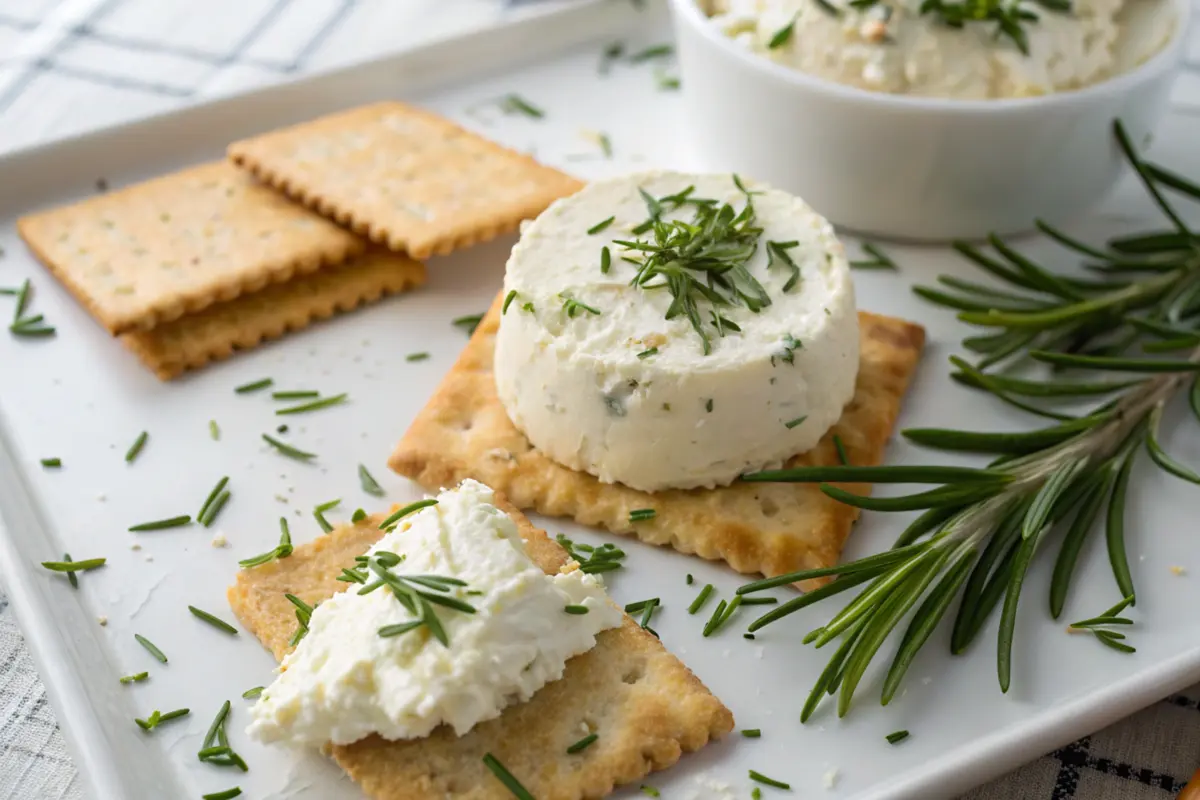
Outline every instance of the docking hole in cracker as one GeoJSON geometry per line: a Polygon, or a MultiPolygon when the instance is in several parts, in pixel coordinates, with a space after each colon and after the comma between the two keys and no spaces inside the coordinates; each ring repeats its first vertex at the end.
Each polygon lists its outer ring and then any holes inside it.
{"type": "Polygon", "coordinates": [[[486,139],[432,113],[397,102],[384,102],[338,113],[234,143],[227,150],[231,160],[281,192],[371,240],[420,259],[480,243],[516,229],[521,221],[533,218],[555,200],[577,191],[582,184],[572,177],[486,139]]]}
{"type": "MultiPolygon", "coordinates": [[[[535,797],[595,798],[675,763],[683,753],[694,751],[732,731],[733,716],[679,660],[666,651],[658,639],[614,608],[619,625],[600,632],[589,650],[568,660],[561,677],[545,684],[527,700],[506,706],[499,716],[480,722],[459,737],[448,724],[435,728],[428,736],[390,741],[374,735],[328,749],[334,759],[372,800],[416,800],[469,797],[475,800],[508,800],[512,795],[483,761],[488,753],[535,797]],[[576,749],[584,724],[595,736],[585,749],[576,749]]],[[[338,528],[312,542],[297,547],[289,556],[241,571],[227,596],[238,619],[281,661],[289,652],[297,632],[297,605],[288,599],[289,594],[311,608],[358,584],[337,579],[363,563],[357,560],[386,534],[378,527],[386,515],[378,514],[338,528]]],[[[529,559],[548,576],[571,569],[566,552],[497,494],[493,504],[514,523],[529,559]]],[[[427,635],[423,630],[401,634],[405,636],[427,635]]],[[[409,532],[397,528],[399,542],[409,532]]]]}

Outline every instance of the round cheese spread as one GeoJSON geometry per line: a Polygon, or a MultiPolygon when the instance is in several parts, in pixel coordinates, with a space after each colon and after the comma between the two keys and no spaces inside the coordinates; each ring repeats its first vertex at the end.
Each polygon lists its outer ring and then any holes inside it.
{"type": "MultiPolygon", "coordinates": [[[[281,664],[277,677],[251,709],[250,736],[266,743],[281,740],[300,745],[346,744],[376,733],[386,739],[420,738],[444,723],[461,736],[478,723],[498,716],[507,705],[529,699],[541,686],[562,676],[567,659],[593,648],[598,632],[621,625],[622,613],[608,599],[598,578],[581,573],[573,561],[559,574],[548,576],[530,560],[514,521],[493,505],[493,492],[482,484],[467,480],[456,490],[442,491],[436,504],[405,518],[366,554],[392,553],[400,560],[390,571],[399,576],[434,576],[456,581],[449,595],[475,609],[473,614],[436,604],[432,607],[449,644],[440,643],[424,625],[397,635],[380,636],[381,628],[411,624],[415,617],[387,586],[363,594],[354,584],[314,608],[306,635],[281,664]]],[[[363,570],[369,581],[376,574],[363,570]]]]}
{"type": "Polygon", "coordinates": [[[1107,79],[1142,62],[1163,48],[1175,31],[1176,17],[1170,0],[1013,0],[1001,4],[1015,21],[1016,36],[1000,31],[995,20],[969,21],[957,28],[946,24],[935,8],[964,6],[962,0],[794,0],[708,0],[707,9],[716,25],[737,41],[776,62],[825,79],[868,90],[931,97],[970,99],[1030,97],[1081,88],[1107,79]],[[1126,19],[1137,5],[1138,20],[1126,19]]]}
{"type": "Polygon", "coordinates": [[[505,308],[497,336],[494,367],[498,395],[511,420],[540,452],[568,467],[644,491],[725,485],[744,472],[776,463],[813,447],[837,419],[853,395],[858,365],[858,328],[853,287],[844,250],[831,225],[795,196],[754,183],[740,183],[734,176],[653,172],[593,183],[575,195],[558,201],[526,227],[507,264],[505,308]],[[647,227],[655,214],[660,225],[647,227]]]}

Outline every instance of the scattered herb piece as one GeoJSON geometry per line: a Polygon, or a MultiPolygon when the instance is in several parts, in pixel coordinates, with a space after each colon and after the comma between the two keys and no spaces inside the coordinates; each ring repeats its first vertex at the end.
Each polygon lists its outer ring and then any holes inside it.
{"type": "Polygon", "coordinates": [[[463,328],[468,335],[472,335],[482,320],[484,316],[483,314],[473,314],[459,317],[451,321],[452,325],[463,328]]]}
{"type": "Polygon", "coordinates": [[[383,489],[367,469],[364,465],[358,464],[358,480],[362,485],[362,490],[368,494],[377,497],[382,497],[385,493],[383,489]]]}
{"type": "Polygon", "coordinates": [[[569,754],[576,754],[586,749],[594,743],[598,738],[598,734],[592,733],[569,746],[566,751],[569,754]]]}
{"type": "Polygon", "coordinates": [[[280,525],[281,531],[279,543],[274,549],[260,555],[239,561],[239,566],[246,568],[258,566],[274,560],[290,556],[294,552],[288,523],[286,517],[280,517],[280,525]]]}
{"type": "Polygon", "coordinates": [[[215,441],[220,440],[220,428],[215,420],[210,420],[208,424],[209,428],[210,438],[215,441]]]}
{"type": "Polygon", "coordinates": [[[814,0],[815,4],[823,11],[833,17],[841,17],[841,10],[827,0],[814,0]]]}
{"type": "Polygon", "coordinates": [[[183,708],[172,711],[161,713],[156,710],[149,715],[146,719],[134,719],[137,725],[147,732],[153,731],[162,723],[188,715],[191,711],[187,708],[183,708]]]}
{"type": "Polygon", "coordinates": [[[587,235],[593,235],[601,232],[608,228],[615,220],[615,215],[607,218],[595,224],[587,230],[587,235]]]}
{"type": "Polygon", "coordinates": [[[409,362],[415,362],[427,360],[431,355],[427,352],[416,352],[406,355],[405,360],[409,362]]]}
{"type": "Polygon", "coordinates": [[[1097,640],[1114,650],[1130,654],[1136,652],[1136,648],[1121,641],[1126,638],[1125,634],[1112,630],[1112,626],[1129,626],[1134,624],[1131,619],[1119,616],[1125,609],[1134,603],[1134,595],[1128,595],[1120,602],[1100,615],[1073,623],[1068,628],[1068,632],[1085,632],[1093,634],[1097,640]]]}
{"type": "Polygon", "coordinates": [[[742,603],[742,596],[736,595],[733,600],[728,603],[722,599],[711,617],[705,626],[702,633],[703,637],[708,637],[717,633],[721,630],[742,603]]]}
{"type": "Polygon", "coordinates": [[[658,354],[659,350],[657,347],[652,347],[643,351],[642,351],[637,354],[637,358],[644,359],[658,354]]]}
{"type": "Polygon", "coordinates": [[[226,729],[231,707],[230,701],[225,700],[210,726],[197,755],[200,761],[217,766],[234,766],[244,772],[248,771],[248,767],[243,759],[230,746],[226,729]]]}
{"type": "Polygon", "coordinates": [[[316,398],[320,396],[319,391],[313,390],[287,390],[285,391],[277,391],[272,393],[272,399],[279,400],[284,400],[307,399],[316,398]]]}
{"type": "Polygon", "coordinates": [[[358,523],[362,521],[367,518],[367,514],[363,508],[357,508],[353,513],[351,517],[351,523],[358,523]]]}
{"type": "MultiPolygon", "coordinates": [[[[73,589],[78,589],[78,579],[74,570],[68,570],[66,573],[68,580],[73,589]]],[[[69,553],[64,552],[63,561],[70,564],[73,560],[69,553]]]]}
{"type": "Polygon", "coordinates": [[[768,42],[767,46],[770,51],[782,47],[788,43],[792,37],[796,20],[796,15],[792,19],[788,24],[776,31],[768,42]]]}
{"type": "Polygon", "coordinates": [[[119,678],[119,683],[127,685],[132,683],[141,682],[147,680],[149,676],[148,672],[143,671],[143,672],[125,676],[119,678]]]}
{"type": "Polygon", "coordinates": [[[794,365],[794,354],[797,349],[802,349],[802,343],[789,333],[784,335],[781,351],[772,355],[770,361],[772,366],[775,366],[776,359],[790,365],[794,365]]]}
{"type": "Polygon", "coordinates": [[[463,581],[451,577],[432,575],[404,575],[393,573],[390,569],[400,563],[401,557],[385,551],[377,551],[374,556],[366,560],[365,565],[378,579],[358,589],[358,594],[367,594],[383,586],[387,586],[399,602],[418,618],[408,622],[385,626],[377,630],[380,637],[396,636],[423,627],[444,646],[449,646],[448,637],[432,606],[437,605],[470,614],[477,613],[474,607],[450,594],[455,588],[467,586],[463,581]]]}
{"type": "Polygon", "coordinates": [[[27,277],[23,282],[17,295],[17,299],[13,319],[13,325],[19,325],[26,309],[31,296],[32,288],[30,280],[27,277]]]}
{"type": "Polygon", "coordinates": [[[62,561],[50,561],[42,562],[42,566],[50,571],[70,573],[95,569],[105,565],[107,558],[96,558],[77,561],[70,560],[68,555],[68,560],[62,561]]]}
{"type": "Polygon", "coordinates": [[[191,524],[193,518],[187,514],[159,520],[136,524],[127,529],[131,532],[155,531],[185,526],[191,524]]]}
{"type": "MultiPolygon", "coordinates": [[[[275,410],[275,415],[289,415],[309,412],[343,404],[348,397],[348,393],[341,394],[316,400],[311,402],[275,410]]],[[[411,357],[407,360],[413,360],[411,357]]]]}
{"type": "Polygon", "coordinates": [[[686,584],[690,586],[694,583],[694,578],[692,574],[688,573],[685,580],[686,584]]]}
{"type": "Polygon", "coordinates": [[[244,699],[254,699],[260,696],[266,688],[262,686],[257,686],[243,692],[242,697],[244,699]]]}
{"type": "Polygon", "coordinates": [[[265,378],[260,380],[239,386],[235,388],[235,393],[242,394],[254,392],[270,387],[273,383],[273,379],[269,378],[265,378]]]}
{"type": "Polygon", "coordinates": [[[656,597],[652,597],[647,600],[640,600],[635,603],[631,603],[625,607],[625,614],[637,614],[640,610],[642,617],[637,623],[645,629],[657,636],[659,635],[650,627],[650,623],[654,616],[654,612],[662,607],[662,601],[656,597]]]}
{"type": "Polygon", "coordinates": [[[221,491],[206,510],[206,513],[197,520],[206,528],[211,526],[230,498],[231,492],[227,489],[221,491]]]}
{"type": "Polygon", "coordinates": [[[751,791],[751,800],[761,800],[762,796],[761,790],[758,786],[754,786],[751,791]]]}
{"type": "Polygon", "coordinates": [[[640,786],[640,791],[644,794],[650,797],[658,798],[661,794],[659,790],[652,786],[644,784],[640,786]]]}
{"type": "Polygon", "coordinates": [[[900,730],[889,734],[885,737],[889,744],[894,745],[910,737],[909,731],[905,730],[900,730]]]}
{"type": "Polygon", "coordinates": [[[295,608],[295,615],[299,626],[289,642],[290,645],[294,647],[304,638],[308,631],[308,624],[316,605],[310,606],[302,600],[294,595],[289,593],[285,593],[285,597],[295,608]]]}
{"type": "Polygon", "coordinates": [[[761,729],[744,729],[741,731],[741,735],[746,738],[761,738],[761,729]]]}
{"type": "Polygon", "coordinates": [[[282,424],[276,427],[276,432],[280,434],[286,434],[289,430],[289,426],[286,424],[282,424]]]}
{"type": "Polygon", "coordinates": [[[807,419],[807,415],[805,415],[789,421],[785,423],[785,427],[789,430],[799,426],[807,419]]]}
{"type": "Polygon", "coordinates": [[[387,517],[379,526],[380,529],[387,530],[396,525],[400,519],[410,514],[425,508],[439,504],[436,498],[428,498],[426,499],[414,502],[403,507],[387,517]]]}
{"type": "Polygon", "coordinates": [[[755,634],[751,633],[744,633],[743,636],[744,639],[754,641],[756,638],[755,634]]]}
{"type": "Polygon", "coordinates": [[[564,606],[564,612],[573,615],[586,615],[590,610],[584,605],[571,604],[564,606]]]}
{"type": "Polygon", "coordinates": [[[757,605],[774,605],[778,603],[778,598],[772,597],[759,597],[743,596],[741,604],[746,606],[757,605]]]}
{"type": "Polygon", "coordinates": [[[162,651],[149,640],[141,635],[135,633],[133,638],[140,644],[156,659],[162,663],[168,663],[168,658],[162,651]]]}
{"type": "Polygon", "coordinates": [[[707,413],[712,413],[714,404],[712,398],[710,398],[705,401],[705,406],[707,413]]]}
{"type": "Polygon", "coordinates": [[[787,251],[800,245],[798,241],[789,241],[783,242],[767,241],[766,246],[768,257],[767,270],[777,267],[782,267],[788,270],[790,276],[782,288],[783,293],[789,293],[799,282],[801,278],[801,270],[787,251]]]}
{"type": "Polygon", "coordinates": [[[569,318],[573,318],[583,311],[594,315],[599,315],[602,313],[597,309],[560,292],[559,296],[563,301],[563,309],[569,318]]]}
{"type": "Polygon", "coordinates": [[[602,274],[608,274],[611,267],[611,253],[608,246],[601,247],[600,268],[602,274]]]}
{"type": "Polygon", "coordinates": [[[504,766],[498,759],[490,753],[486,753],[483,757],[483,763],[492,773],[509,791],[512,795],[520,800],[536,800],[533,796],[504,766]]]}
{"type": "Polygon", "coordinates": [[[754,781],[772,787],[787,790],[791,789],[790,785],[784,782],[772,779],[754,770],[749,770],[749,778],[754,781]]]}
{"type": "Polygon", "coordinates": [[[534,119],[541,119],[545,117],[545,112],[541,109],[519,95],[514,93],[510,93],[501,99],[500,107],[503,112],[507,114],[519,113],[534,119]]]}
{"type": "Polygon", "coordinates": [[[231,800],[241,795],[243,791],[237,786],[221,791],[202,795],[202,800],[231,800]]]}
{"type": "Polygon", "coordinates": [[[217,483],[207,496],[196,516],[197,519],[203,519],[211,506],[224,489],[229,480],[229,476],[223,476],[217,483]]]}
{"type": "Polygon", "coordinates": [[[282,442],[266,434],[262,434],[262,439],[278,451],[280,454],[293,459],[307,462],[317,457],[315,453],[303,451],[282,442]]]}
{"type": "Polygon", "coordinates": [[[324,533],[329,533],[333,531],[333,527],[324,516],[324,512],[332,509],[339,505],[341,501],[340,498],[316,506],[313,511],[313,515],[324,533]]]}
{"type": "Polygon", "coordinates": [[[670,58],[674,53],[674,49],[672,45],[668,43],[650,46],[630,56],[628,61],[632,64],[636,64],[660,58],[670,58]]]}
{"type": "Polygon", "coordinates": [[[45,459],[41,459],[40,463],[45,468],[62,468],[62,462],[60,458],[47,458],[45,459]]]}
{"type": "Polygon", "coordinates": [[[502,305],[502,315],[506,313],[509,307],[514,300],[518,296],[518,292],[515,289],[508,292],[502,305]]]}
{"type": "Polygon", "coordinates": [[[613,155],[613,150],[610,138],[606,133],[601,132],[597,134],[596,140],[605,159],[611,159],[613,155]]]}
{"type": "Polygon", "coordinates": [[[667,91],[678,90],[681,86],[681,81],[679,77],[662,72],[656,73],[657,88],[662,91],[667,91]]]}
{"type": "Polygon", "coordinates": [[[636,522],[649,520],[655,518],[656,514],[656,510],[652,508],[646,508],[640,509],[631,510],[629,516],[629,522],[636,522]]]}
{"type": "Polygon", "coordinates": [[[850,462],[843,442],[839,435],[834,434],[832,438],[840,464],[844,466],[849,466],[850,462]]]}
{"type": "Polygon", "coordinates": [[[238,635],[237,629],[223,620],[207,612],[190,605],[189,604],[188,609],[195,617],[226,633],[233,635],[238,635]]]}
{"type": "Polygon", "coordinates": [[[872,257],[871,259],[851,260],[849,264],[851,268],[864,269],[885,269],[894,271],[898,270],[898,265],[875,245],[869,242],[863,242],[862,247],[863,251],[872,257]]]}
{"type": "Polygon", "coordinates": [[[626,552],[609,542],[596,547],[582,543],[576,543],[560,532],[556,536],[556,540],[567,552],[569,557],[577,562],[580,567],[580,571],[586,574],[594,574],[613,571],[619,569],[623,566],[620,562],[626,557],[626,552]]]}

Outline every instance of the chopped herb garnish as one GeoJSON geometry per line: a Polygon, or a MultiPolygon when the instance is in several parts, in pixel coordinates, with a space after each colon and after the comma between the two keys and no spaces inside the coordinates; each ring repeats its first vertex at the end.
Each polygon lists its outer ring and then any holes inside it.
{"type": "Polygon", "coordinates": [[[215,441],[220,440],[220,428],[215,420],[210,420],[208,424],[209,428],[210,438],[215,441]]]}
{"type": "Polygon", "coordinates": [[[594,574],[613,571],[619,569],[623,566],[620,562],[626,557],[626,553],[611,543],[606,543],[596,547],[581,543],[576,543],[560,532],[556,537],[556,541],[566,550],[569,556],[579,564],[581,573],[594,574]]]}
{"type": "Polygon", "coordinates": [[[430,353],[426,352],[417,352],[406,355],[405,360],[409,362],[415,362],[427,360],[430,356],[430,353]]]}
{"type": "Polygon", "coordinates": [[[62,462],[60,458],[47,458],[45,459],[41,459],[40,463],[45,468],[62,468],[62,462]]]}
{"type": "Polygon", "coordinates": [[[640,786],[640,791],[647,796],[656,798],[660,797],[660,791],[656,788],[652,786],[644,784],[640,786]]]}
{"type": "Polygon", "coordinates": [[[602,232],[610,226],[615,220],[615,214],[595,224],[587,230],[587,234],[592,235],[602,232]]]}
{"type": "Polygon", "coordinates": [[[714,403],[712,398],[710,398],[705,401],[705,407],[707,412],[710,413],[713,411],[714,403]]]}
{"type": "Polygon", "coordinates": [[[742,596],[737,594],[732,601],[728,602],[721,600],[703,629],[702,634],[705,638],[715,634],[720,631],[733,614],[742,603],[742,596]]]}
{"type": "Polygon", "coordinates": [[[674,49],[671,44],[665,43],[648,47],[634,54],[629,57],[629,63],[636,64],[655,59],[671,57],[674,53],[674,49]]]}
{"type": "Polygon", "coordinates": [[[289,430],[289,426],[286,424],[282,424],[276,427],[276,432],[280,434],[286,434],[289,430]]]}
{"type": "Polygon", "coordinates": [[[286,517],[280,517],[280,523],[281,533],[278,545],[272,550],[257,556],[239,561],[239,565],[244,568],[259,566],[274,560],[290,556],[294,552],[288,523],[286,517]]]}
{"type": "Polygon", "coordinates": [[[162,663],[168,663],[168,658],[162,651],[149,640],[141,635],[135,633],[133,638],[140,644],[156,659],[162,663]]]}
{"type": "Polygon", "coordinates": [[[688,607],[688,613],[694,615],[700,610],[714,591],[714,586],[711,584],[706,584],[700,591],[698,595],[688,607]]]}
{"type": "Polygon", "coordinates": [[[749,770],[749,778],[759,783],[776,788],[787,790],[791,789],[790,784],[770,778],[754,770],[749,770]]]}
{"type": "MultiPolygon", "coordinates": [[[[349,394],[343,393],[341,394],[316,400],[311,402],[275,410],[275,415],[289,415],[309,412],[326,408],[342,404],[347,400],[349,394]]],[[[409,360],[413,360],[410,356],[409,360]]]]}
{"type": "Polygon", "coordinates": [[[243,790],[236,786],[229,789],[213,793],[202,795],[202,800],[231,800],[241,795],[243,790]]]}
{"type": "Polygon", "coordinates": [[[760,787],[756,786],[751,789],[751,800],[761,800],[762,794],[760,787]]]}
{"type": "Polygon", "coordinates": [[[27,277],[22,284],[18,293],[13,320],[13,326],[22,325],[21,320],[28,305],[31,294],[32,288],[30,280],[27,277]]]}
{"type": "Polygon", "coordinates": [[[289,593],[285,593],[285,597],[295,608],[295,615],[299,626],[289,642],[290,645],[294,647],[304,638],[308,631],[308,624],[316,605],[310,606],[302,600],[294,595],[289,593]]]}
{"type": "Polygon", "coordinates": [[[372,476],[364,465],[360,464],[358,467],[358,473],[363,491],[374,496],[383,496],[385,491],[372,476]]]}
{"type": "Polygon", "coordinates": [[[229,480],[229,476],[223,476],[217,483],[207,496],[199,511],[196,516],[197,519],[203,519],[211,506],[224,489],[229,480]]]}
{"type": "Polygon", "coordinates": [[[590,611],[585,605],[572,604],[564,606],[564,612],[573,615],[586,615],[590,611]]]}
{"type": "Polygon", "coordinates": [[[807,415],[805,415],[789,421],[785,423],[785,427],[789,430],[799,426],[807,419],[807,415]]]}
{"type": "Polygon", "coordinates": [[[694,582],[694,578],[692,574],[688,573],[686,576],[686,585],[692,585],[694,582]]]}
{"type": "Polygon", "coordinates": [[[601,247],[600,268],[602,274],[608,274],[611,267],[611,253],[608,246],[601,247]]]}
{"type": "Polygon", "coordinates": [[[823,11],[833,17],[841,17],[841,10],[827,0],[814,0],[815,4],[823,11]]]}
{"type": "Polygon", "coordinates": [[[366,519],[368,515],[363,508],[358,508],[352,513],[351,520],[352,523],[358,523],[366,519]]]}
{"type": "MultiPolygon", "coordinates": [[[[78,579],[74,570],[68,570],[66,573],[68,580],[73,589],[78,589],[78,579]]],[[[69,553],[65,552],[63,556],[63,562],[70,564],[73,560],[69,553]]]]}
{"type": "Polygon", "coordinates": [[[95,569],[105,565],[107,558],[97,558],[74,561],[69,560],[61,561],[47,561],[40,564],[49,571],[70,573],[95,569]]]}
{"type": "Polygon", "coordinates": [[[258,381],[242,385],[235,388],[235,393],[243,394],[258,391],[270,387],[273,383],[273,379],[269,378],[265,378],[258,381]]]}
{"type": "Polygon", "coordinates": [[[341,501],[340,498],[316,506],[313,511],[313,515],[324,533],[329,533],[333,531],[333,525],[324,517],[324,512],[332,509],[339,505],[341,501]]]}
{"type": "Polygon", "coordinates": [[[598,739],[598,734],[592,733],[576,742],[568,747],[566,752],[569,754],[576,754],[586,749],[598,739]]]}
{"type": "Polygon", "coordinates": [[[768,42],[767,46],[769,50],[777,49],[787,44],[790,40],[793,34],[796,17],[794,15],[792,19],[788,24],[776,31],[768,42]]]}
{"type": "Polygon", "coordinates": [[[231,701],[225,700],[210,726],[202,743],[201,748],[197,754],[200,761],[217,766],[234,766],[244,772],[248,771],[248,767],[243,759],[230,746],[227,734],[226,727],[231,708],[231,701]]]}
{"type": "Polygon", "coordinates": [[[644,509],[639,509],[631,510],[629,516],[629,521],[632,522],[644,521],[652,519],[656,516],[656,510],[652,508],[646,508],[644,509]]]}
{"type": "Polygon", "coordinates": [[[761,729],[744,729],[741,731],[741,735],[746,738],[761,738],[761,729]]]}
{"type": "MultiPolygon", "coordinates": [[[[56,335],[56,329],[52,327],[38,325],[35,321],[29,320],[23,320],[10,326],[9,331],[15,335],[23,337],[36,338],[48,337],[56,335]]],[[[41,320],[38,316],[37,320],[41,320]]]]}
{"type": "Polygon", "coordinates": [[[599,315],[602,313],[597,309],[560,292],[559,296],[563,301],[563,309],[569,318],[573,318],[583,311],[594,315],[599,315]]]}
{"type": "Polygon", "coordinates": [[[853,260],[848,263],[851,268],[868,269],[879,269],[898,270],[897,264],[873,244],[865,241],[862,246],[863,251],[872,257],[871,259],[853,260]]]}
{"type": "Polygon", "coordinates": [[[427,507],[433,506],[438,504],[438,500],[433,498],[428,498],[423,500],[417,501],[403,507],[387,517],[379,526],[380,529],[387,530],[397,524],[399,520],[408,515],[427,507]]]}
{"type": "Polygon", "coordinates": [[[508,292],[502,305],[502,315],[506,313],[511,304],[518,295],[518,293],[515,289],[508,292]]]}
{"type": "Polygon", "coordinates": [[[778,352],[773,354],[770,359],[771,365],[774,366],[777,359],[790,365],[794,365],[795,351],[803,348],[802,343],[789,333],[784,336],[782,344],[782,349],[778,352]]]}
{"type": "Polygon", "coordinates": [[[503,112],[507,114],[519,113],[535,119],[540,119],[545,116],[545,112],[541,109],[515,93],[510,93],[501,100],[500,107],[503,112]]]}
{"type": "Polygon", "coordinates": [[[604,158],[611,159],[613,155],[613,150],[610,138],[606,133],[601,132],[597,135],[596,139],[604,158]]]}
{"type": "Polygon", "coordinates": [[[678,90],[681,86],[681,81],[679,77],[661,72],[656,73],[657,86],[659,90],[665,91],[678,90]]]}
{"type": "Polygon", "coordinates": [[[777,242],[767,241],[766,246],[768,257],[768,270],[778,267],[786,268],[789,272],[790,276],[782,288],[783,293],[791,291],[801,279],[800,269],[787,251],[800,245],[798,241],[777,242]]]}
{"type": "Polygon", "coordinates": [[[649,628],[649,624],[652,620],[653,615],[661,606],[661,599],[656,597],[628,604],[624,609],[626,613],[632,614],[641,612],[641,618],[639,622],[640,627],[649,631],[657,636],[656,632],[649,628]]]}
{"type": "Polygon", "coordinates": [[[153,531],[185,526],[191,524],[193,518],[188,515],[182,515],[174,517],[137,524],[127,528],[131,532],[153,531]]]}
{"type": "Polygon", "coordinates": [[[233,635],[238,635],[237,629],[223,620],[210,613],[189,605],[188,610],[197,618],[226,633],[233,635]]]}
{"type": "Polygon", "coordinates": [[[512,795],[520,800],[535,800],[532,794],[505,768],[503,764],[490,753],[486,753],[482,759],[484,764],[492,773],[509,791],[512,795]]]}
{"type": "Polygon", "coordinates": [[[889,744],[893,744],[894,745],[906,739],[910,736],[909,731],[905,730],[900,730],[889,734],[885,737],[889,744]]]}
{"type": "Polygon", "coordinates": [[[484,316],[483,314],[473,314],[459,317],[451,321],[452,325],[463,328],[469,335],[473,334],[475,330],[482,320],[484,316]]]}
{"type": "Polygon", "coordinates": [[[843,442],[839,435],[834,434],[832,438],[834,446],[836,450],[840,465],[846,466],[851,465],[843,442]]]}
{"type": "Polygon", "coordinates": [[[212,525],[223,508],[230,498],[231,492],[227,489],[221,491],[208,507],[203,515],[197,519],[206,528],[212,525]]]}
{"type": "Polygon", "coordinates": [[[444,646],[449,646],[448,637],[433,607],[437,605],[464,613],[473,614],[477,611],[474,607],[450,594],[455,588],[467,586],[464,582],[456,578],[433,575],[406,575],[393,573],[390,569],[400,563],[401,557],[385,551],[377,551],[373,557],[367,559],[365,565],[378,578],[358,590],[358,594],[366,594],[386,585],[403,607],[418,618],[408,622],[385,626],[377,630],[380,637],[396,636],[423,627],[444,646]]]}
{"type": "Polygon", "coordinates": [[[301,461],[308,461],[317,457],[315,453],[306,452],[286,444],[266,434],[262,434],[262,439],[278,451],[281,455],[301,461]]]}
{"type": "Polygon", "coordinates": [[[242,699],[253,699],[259,697],[266,688],[262,686],[258,686],[247,690],[242,695],[242,699]]]}
{"type": "Polygon", "coordinates": [[[778,598],[772,597],[760,597],[742,596],[742,605],[750,606],[751,605],[773,605],[778,603],[778,598]]]}
{"type": "Polygon", "coordinates": [[[307,399],[316,398],[320,396],[319,390],[287,390],[285,391],[272,392],[272,399],[279,400],[286,400],[307,399]]]}
{"type": "Polygon", "coordinates": [[[643,351],[642,351],[637,354],[637,358],[644,359],[658,354],[659,350],[657,347],[652,347],[643,351]]]}
{"type": "Polygon", "coordinates": [[[188,715],[191,711],[187,708],[183,708],[163,713],[156,711],[152,712],[147,719],[135,719],[135,722],[145,731],[149,732],[154,730],[162,723],[188,715]]]}
{"type": "Polygon", "coordinates": [[[148,672],[143,671],[143,672],[125,676],[119,678],[119,683],[127,685],[132,683],[141,682],[147,680],[149,676],[148,672]]]}

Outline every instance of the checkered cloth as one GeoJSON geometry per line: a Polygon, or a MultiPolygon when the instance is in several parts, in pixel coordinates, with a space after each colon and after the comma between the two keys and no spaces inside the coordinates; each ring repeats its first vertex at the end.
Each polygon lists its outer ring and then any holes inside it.
{"type": "MultiPolygon", "coordinates": [[[[319,70],[409,44],[492,24],[512,11],[494,0],[180,0],[0,0],[0,151],[179,106],[188,101],[319,70]]],[[[967,796],[971,800],[1173,800],[1200,761],[1200,687],[1196,687],[1028,765],[967,796]]],[[[82,797],[81,785],[6,599],[0,594],[0,800],[71,800],[82,797]]],[[[1172,100],[1186,111],[1200,113],[1200,35],[1196,35],[1189,53],[1190,69],[1180,79],[1172,100]]]]}

